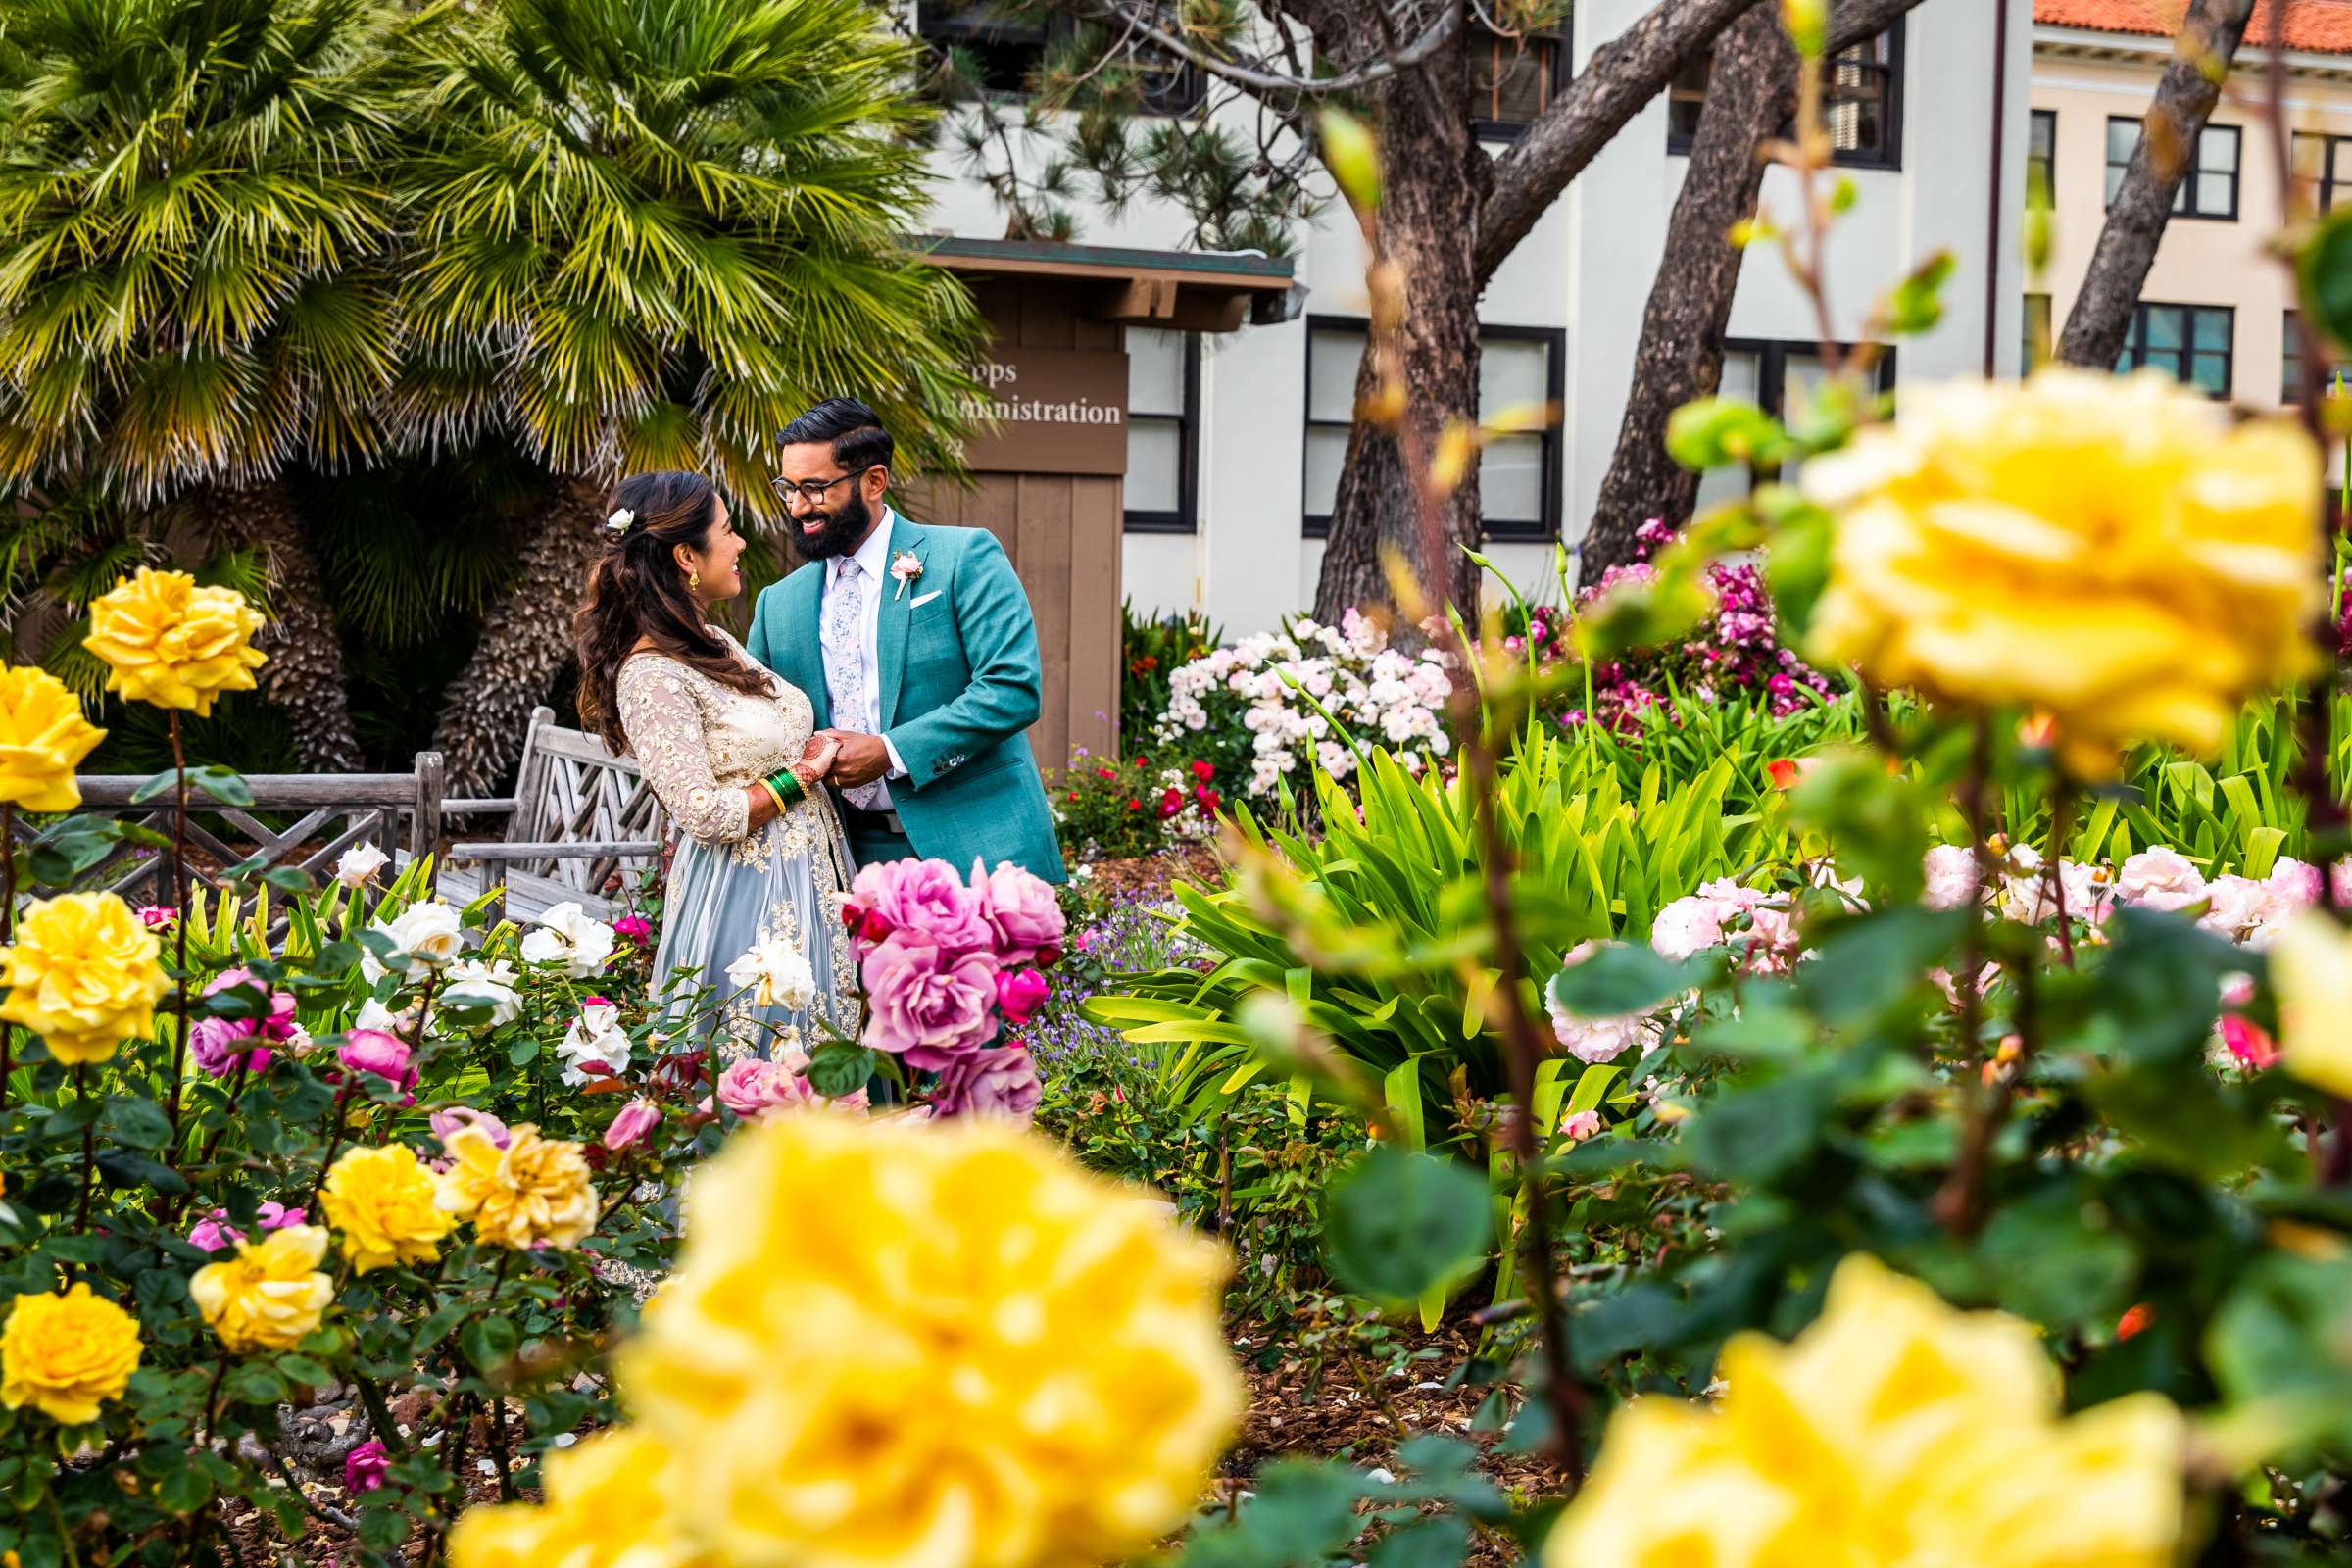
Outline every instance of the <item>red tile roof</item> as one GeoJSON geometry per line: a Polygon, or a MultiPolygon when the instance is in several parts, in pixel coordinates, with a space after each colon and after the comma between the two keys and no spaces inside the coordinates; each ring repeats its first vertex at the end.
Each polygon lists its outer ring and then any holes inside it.
{"type": "MultiPolygon", "coordinates": [[[[2168,36],[2176,34],[2185,6],[2182,0],[2034,0],[2034,16],[2037,23],[2106,31],[2168,36]]],[[[2303,51],[2352,54],[2352,0],[2286,0],[2285,40],[2290,48],[2303,51]]],[[[2278,0],[2260,0],[2244,39],[2249,50],[2268,42],[2272,25],[2271,13],[2278,0]]]]}

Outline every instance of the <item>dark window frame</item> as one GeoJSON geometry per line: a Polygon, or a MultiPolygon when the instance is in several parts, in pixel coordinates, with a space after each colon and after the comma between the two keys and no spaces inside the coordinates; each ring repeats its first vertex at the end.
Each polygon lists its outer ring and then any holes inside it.
{"type": "Polygon", "coordinates": [[[1125,416],[1130,430],[1138,419],[1179,423],[1178,508],[1174,512],[1152,509],[1130,509],[1123,511],[1123,533],[1188,535],[1199,532],[1199,481],[1200,422],[1200,333],[1187,330],[1181,333],[1184,342],[1182,411],[1181,415],[1138,414],[1131,407],[1125,416]]]}
{"type": "MultiPolygon", "coordinates": [[[[2232,223],[2238,220],[2242,194],[2244,145],[2243,126],[2208,124],[2200,129],[2169,218],[2232,223]],[[2225,131],[2231,137],[2234,152],[2230,169],[2230,202],[2227,212],[2202,211],[2197,206],[2201,168],[2199,161],[2204,136],[2225,131]]],[[[2107,117],[2107,140],[2103,148],[2103,182],[2106,172],[2127,168],[2144,134],[2144,116],[2111,115],[2107,117]],[[2121,165],[2114,158],[2112,128],[2118,122],[2129,122],[2139,128],[2121,165]]],[[[2102,210],[2112,210],[2112,195],[2104,196],[2102,210]]]]}
{"type": "Polygon", "coordinates": [[[2340,181],[2335,177],[2336,157],[2339,152],[2352,146],[2352,134],[2298,130],[2291,133],[2290,148],[2290,170],[2295,163],[2291,156],[2292,146],[2308,141],[2322,145],[2321,173],[2313,183],[2312,195],[2315,213],[2326,215],[2331,212],[2339,196],[2352,197],[2352,176],[2340,181]]]}
{"type": "MultiPolygon", "coordinates": [[[[1756,405],[1777,419],[1786,416],[1788,362],[1791,354],[1820,363],[1823,344],[1813,339],[1766,339],[1732,337],[1724,341],[1724,358],[1737,354],[1752,354],[1757,358],[1756,405]]],[[[1872,370],[1875,391],[1882,396],[1894,392],[1897,382],[1897,349],[1890,345],[1881,346],[1872,370]]],[[[1851,342],[1834,345],[1841,355],[1850,355],[1859,346],[1851,342]]],[[[1763,476],[1760,470],[1750,466],[1750,489],[1763,476]]]]}
{"type": "MultiPolygon", "coordinates": [[[[1496,527],[1482,516],[1481,530],[1483,538],[1503,543],[1543,543],[1559,538],[1564,521],[1564,431],[1561,421],[1551,421],[1540,432],[1543,471],[1540,507],[1543,515],[1532,523],[1513,518],[1496,527]]],[[[1309,315],[1305,319],[1306,349],[1301,385],[1301,521],[1304,538],[1323,539],[1329,536],[1331,516],[1305,511],[1306,455],[1317,427],[1347,431],[1354,420],[1314,419],[1312,412],[1314,334],[1318,331],[1340,331],[1360,334],[1369,342],[1369,321],[1364,318],[1309,315]]],[[[1539,342],[1546,346],[1545,400],[1556,408],[1565,404],[1566,328],[1479,323],[1480,339],[1539,342]]]]}
{"type": "MultiPolygon", "coordinates": [[[[1886,63],[1867,62],[1865,69],[1884,72],[1886,89],[1882,98],[1883,115],[1882,145],[1876,149],[1834,150],[1833,161],[1838,167],[1901,171],[1906,90],[1906,19],[1897,18],[1885,31],[1850,47],[1862,50],[1886,38],[1887,45],[1886,63]]],[[[1666,92],[1669,102],[1667,153],[1671,156],[1689,156],[1695,132],[1677,129],[1672,111],[1677,86],[1670,80],[1666,92]]],[[[1702,55],[1698,59],[1711,61],[1711,55],[1702,55]]],[[[1791,125],[1783,134],[1792,133],[1791,125]]]]}
{"type": "MultiPolygon", "coordinates": [[[[1541,53],[1545,82],[1538,114],[1549,106],[1562,83],[1562,72],[1566,59],[1569,22],[1565,19],[1548,28],[1531,29],[1517,37],[1496,33],[1472,21],[1465,46],[1465,95],[1471,95],[1474,84],[1467,78],[1470,54],[1482,48],[1492,49],[1498,60],[1505,52],[1541,53]]],[[[1482,141],[1515,141],[1533,121],[1502,120],[1474,113],[1470,116],[1473,137],[1482,141]]]]}
{"type": "Polygon", "coordinates": [[[2236,306],[2187,303],[2183,302],[2141,300],[2135,304],[2123,352],[2132,363],[2118,366],[2119,373],[2148,368],[2147,325],[2151,310],[2179,310],[2183,312],[2180,347],[2181,372],[2174,377],[2181,386],[2204,389],[2193,376],[2194,363],[2199,351],[2195,349],[2197,317],[2201,314],[2221,314],[2229,322],[2227,346],[2223,351],[2223,385],[2209,394],[2218,401],[2229,402],[2234,394],[2236,306]]]}
{"type": "Polygon", "coordinates": [[[2032,175],[2037,162],[2044,171],[2041,185],[2042,199],[2051,209],[2055,208],[2056,186],[2055,161],[2058,110],[2036,108],[2030,111],[2030,128],[2027,146],[2027,200],[2032,203],[2034,187],[2032,175]],[[2047,126],[2047,152],[2037,153],[2034,150],[2034,130],[2047,126]]]}
{"type": "Polygon", "coordinates": [[[2280,363],[2281,395],[2279,404],[2287,409],[2301,407],[2300,367],[2302,340],[2299,324],[2299,310],[2287,309],[2282,313],[2281,325],[2282,331],[2280,363]]]}

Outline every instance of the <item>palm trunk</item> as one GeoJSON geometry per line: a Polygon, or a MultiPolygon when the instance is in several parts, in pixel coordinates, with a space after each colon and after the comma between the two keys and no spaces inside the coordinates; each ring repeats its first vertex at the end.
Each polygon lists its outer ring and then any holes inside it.
{"type": "MultiPolygon", "coordinates": [[[[1383,152],[1380,222],[1385,244],[1405,272],[1408,304],[1400,337],[1408,398],[1404,416],[1427,451],[1449,421],[1477,421],[1479,365],[1476,244],[1480,209],[1492,176],[1492,161],[1472,136],[1464,105],[1465,57],[1458,38],[1417,70],[1388,79],[1379,95],[1379,128],[1383,152]]],[[[1463,552],[1479,547],[1482,509],[1475,464],[1448,502],[1443,519],[1446,559],[1431,581],[1414,495],[1393,437],[1356,420],[1342,470],[1315,601],[1316,617],[1335,621],[1346,609],[1390,601],[1385,556],[1396,550],[1419,576],[1434,605],[1449,600],[1475,618],[1480,573],[1463,552]]],[[[1368,365],[1356,379],[1359,408],[1371,384],[1368,365]]]]}
{"type": "Polygon", "coordinates": [[[190,499],[199,524],[211,538],[261,555],[271,615],[254,642],[269,658],[256,676],[259,694],[287,716],[306,770],[344,774],[363,770],[367,763],[351,716],[340,638],[316,561],[283,480],[274,478],[240,490],[205,488],[190,499]]]}
{"type": "Polygon", "coordinates": [[[542,703],[572,651],[572,621],[589,568],[601,545],[600,531],[608,486],[592,477],[570,476],[561,479],[529,532],[513,581],[487,613],[471,657],[447,688],[433,745],[444,754],[450,795],[476,797],[492,794],[517,760],[532,708],[542,703]]]}

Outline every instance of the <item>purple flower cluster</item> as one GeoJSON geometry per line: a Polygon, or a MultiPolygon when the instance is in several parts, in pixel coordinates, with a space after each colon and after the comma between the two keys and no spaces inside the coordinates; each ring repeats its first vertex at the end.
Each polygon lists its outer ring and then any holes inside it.
{"type": "MultiPolygon", "coordinates": [[[[1740,698],[1763,703],[1775,717],[1808,707],[1808,692],[1834,698],[1838,687],[1779,643],[1774,606],[1757,564],[1717,563],[1705,568],[1716,608],[1691,637],[1681,643],[1595,664],[1592,670],[1592,712],[1575,707],[1562,716],[1565,724],[1598,721],[1621,732],[1639,731],[1645,710],[1663,703],[1670,689],[1707,703],[1740,698]]],[[[1621,583],[1646,581],[1655,575],[1645,557],[1672,537],[1672,529],[1654,517],[1636,530],[1641,563],[1607,568],[1599,582],[1580,592],[1577,603],[1580,612],[1621,583]]],[[[1565,626],[1546,616],[1539,652],[1565,644],[1565,626]]],[[[1537,641],[1537,623],[1531,611],[1530,641],[1537,641]]]]}

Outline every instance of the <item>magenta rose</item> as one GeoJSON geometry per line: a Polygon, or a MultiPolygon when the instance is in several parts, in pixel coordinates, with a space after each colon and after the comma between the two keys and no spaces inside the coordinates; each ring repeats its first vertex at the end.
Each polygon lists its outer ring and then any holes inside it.
{"type": "Polygon", "coordinates": [[[632,914],[619,916],[612,923],[615,935],[639,945],[650,945],[653,929],[651,922],[646,917],[632,914]]]}
{"type": "Polygon", "coordinates": [[[996,1028],[997,966],[989,951],[956,951],[924,931],[902,928],[865,955],[860,975],[870,1000],[865,1044],[898,1055],[912,1068],[936,1070],[982,1045],[996,1028]]]}
{"type": "Polygon", "coordinates": [[[354,1029],[348,1033],[337,1054],[344,1066],[354,1071],[374,1073],[405,1089],[413,1086],[416,1075],[411,1060],[411,1047],[396,1035],[374,1029],[354,1029]]]}
{"type": "Polygon", "coordinates": [[[931,1105],[940,1116],[982,1115],[1028,1121],[1041,1098],[1041,1087],[1032,1058],[1024,1047],[1010,1044],[970,1053],[941,1070],[931,1105]]]}
{"type": "Polygon", "coordinates": [[[950,952],[994,948],[994,934],[981,916],[978,901],[949,864],[938,859],[906,859],[869,865],[859,871],[852,886],[850,905],[861,913],[855,933],[860,943],[871,946],[905,930],[922,933],[950,952]]]}
{"type": "Polygon", "coordinates": [[[637,1098],[623,1108],[607,1128],[603,1138],[604,1148],[613,1152],[622,1151],[642,1141],[661,1120],[662,1113],[658,1106],[648,1100],[637,1098]]]}
{"type": "MultiPolygon", "coordinates": [[[[187,1238],[188,1243],[207,1251],[217,1250],[247,1240],[245,1231],[227,1223],[229,1215],[225,1208],[215,1208],[192,1228],[187,1238]]],[[[304,1225],[308,1218],[304,1208],[289,1209],[275,1201],[266,1201],[257,1206],[256,1223],[265,1232],[304,1225]]]]}
{"type": "Polygon", "coordinates": [[[1005,965],[1054,962],[1060,955],[1067,925],[1054,889],[1035,875],[1007,861],[984,876],[975,863],[973,880],[980,914],[991,929],[999,961],[1005,965]]]}
{"type": "Polygon", "coordinates": [[[191,1024],[189,1035],[190,1054],[199,1069],[215,1077],[225,1077],[242,1064],[257,1072],[266,1068],[271,1058],[271,1052],[266,1047],[247,1048],[255,1039],[255,1029],[250,1021],[207,1016],[191,1024]]]}
{"type": "Polygon", "coordinates": [[[391,1461],[383,1441],[372,1439],[354,1447],[346,1456],[346,1489],[353,1494],[374,1490],[386,1484],[391,1461]]]}
{"type": "Polygon", "coordinates": [[[1027,1022],[1043,1004],[1050,992],[1050,983],[1041,971],[1031,968],[1002,971],[997,980],[997,1000],[999,1008],[1007,1022],[1017,1024],[1027,1022]]]}
{"type": "Polygon", "coordinates": [[[430,1130],[445,1147],[458,1131],[468,1125],[479,1127],[499,1149],[506,1149],[511,1142],[512,1134],[504,1122],[496,1116],[469,1106],[460,1105],[432,1112],[428,1119],[430,1130]]]}
{"type": "Polygon", "coordinates": [[[801,1103],[811,1098],[809,1088],[793,1066],[783,1061],[750,1058],[732,1063],[721,1072],[717,1088],[718,1102],[741,1117],[752,1118],[773,1107],[801,1103]]]}

